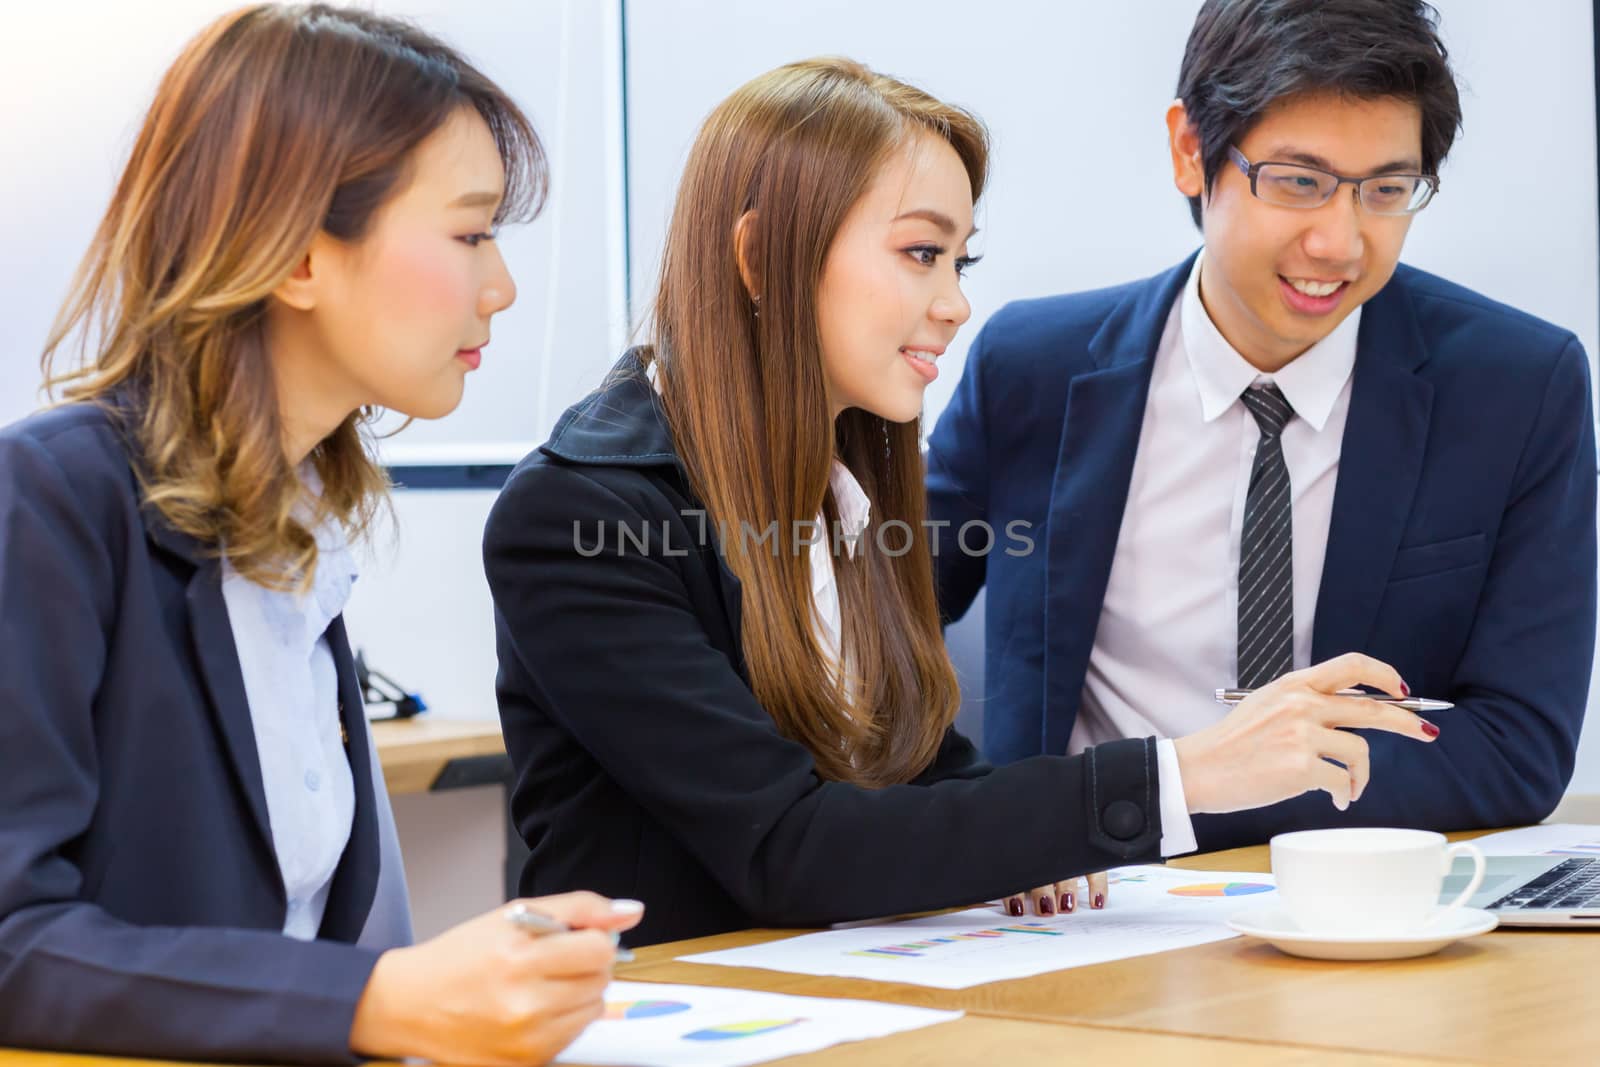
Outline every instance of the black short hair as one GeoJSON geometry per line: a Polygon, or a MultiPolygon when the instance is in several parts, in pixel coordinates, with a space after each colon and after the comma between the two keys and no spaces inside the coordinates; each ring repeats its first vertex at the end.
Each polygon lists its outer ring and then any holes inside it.
{"type": "MultiPolygon", "coordinates": [[[[1227,149],[1248,132],[1274,103],[1294,95],[1323,92],[1363,99],[1398,97],[1415,102],[1422,112],[1422,161],[1425,172],[1436,173],[1460,128],[1461,114],[1457,87],[1438,28],[1437,10],[1422,0],[1205,0],[1190,33],[1181,65],[1177,94],[1199,136],[1206,192],[1210,192],[1219,170],[1228,162],[1227,149]]],[[[1189,197],[1195,226],[1201,225],[1201,197],[1189,197]]]]}

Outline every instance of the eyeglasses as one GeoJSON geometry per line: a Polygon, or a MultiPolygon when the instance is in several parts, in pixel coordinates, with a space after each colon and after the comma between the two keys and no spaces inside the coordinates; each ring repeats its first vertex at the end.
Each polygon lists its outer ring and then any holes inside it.
{"type": "Polygon", "coordinates": [[[1279,162],[1251,162],[1235,147],[1229,146],[1229,157],[1250,181],[1252,194],[1265,202],[1293,208],[1316,208],[1329,201],[1341,185],[1348,183],[1356,187],[1361,207],[1372,215],[1401,216],[1415,213],[1427,205],[1440,186],[1437,176],[1418,174],[1385,174],[1361,178],[1343,176],[1305,165],[1279,162]]]}

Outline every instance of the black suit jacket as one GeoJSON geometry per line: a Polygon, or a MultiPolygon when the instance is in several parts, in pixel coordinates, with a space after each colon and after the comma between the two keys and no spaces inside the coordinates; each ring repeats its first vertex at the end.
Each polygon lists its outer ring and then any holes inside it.
{"type": "Polygon", "coordinates": [[[725,566],[689,487],[652,387],[629,353],[600,392],[566,412],[548,442],[516,467],[490,517],[484,558],[496,608],[500,713],[515,772],[513,820],[533,851],[521,878],[524,893],[587,889],[646,901],[646,919],[627,939],[634,944],[679,939],[757,925],[808,925],[968,904],[1118,864],[1156,860],[1161,836],[1154,741],[1123,740],[1075,757],[1042,756],[994,770],[952,729],[931,766],[913,783],[874,790],[820,779],[808,749],[782,735],[751,691],[741,653],[739,583],[725,566]]]}
{"type": "Polygon", "coordinates": [[[45,412],[0,430],[0,1044],[153,1057],[321,1062],[350,1060],[348,1028],[378,953],[355,946],[373,899],[380,860],[371,768],[361,701],[341,620],[328,633],[337,668],[357,803],[352,835],[332,884],[319,940],[305,943],[282,936],[286,897],[271,841],[265,796],[248,705],[214,555],[143,507],[125,440],[105,410],[82,403],[45,412]]]}

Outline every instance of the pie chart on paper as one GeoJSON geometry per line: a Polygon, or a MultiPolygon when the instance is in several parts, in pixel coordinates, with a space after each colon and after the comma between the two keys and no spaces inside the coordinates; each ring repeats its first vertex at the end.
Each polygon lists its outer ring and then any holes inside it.
{"type": "Polygon", "coordinates": [[[665,1000],[608,1001],[605,1006],[604,1018],[614,1020],[650,1018],[674,1014],[689,1010],[690,1005],[682,1002],[665,1000]]]}
{"type": "Polygon", "coordinates": [[[1273,891],[1274,885],[1250,882],[1214,882],[1175,887],[1168,890],[1169,895],[1184,897],[1231,897],[1252,895],[1273,891]]]}
{"type": "Polygon", "coordinates": [[[772,1019],[726,1024],[699,1030],[683,1035],[683,1040],[701,1042],[727,1041],[753,1037],[792,1026],[808,1020],[799,1018],[772,1019]]]}

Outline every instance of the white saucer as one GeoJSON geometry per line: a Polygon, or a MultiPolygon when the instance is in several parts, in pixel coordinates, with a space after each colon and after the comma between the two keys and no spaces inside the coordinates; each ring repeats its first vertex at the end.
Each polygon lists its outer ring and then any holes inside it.
{"type": "Polygon", "coordinates": [[[1240,912],[1229,918],[1228,926],[1237,932],[1268,941],[1283,952],[1300,957],[1335,960],[1370,960],[1401,959],[1428,955],[1455,941],[1483,934],[1495,928],[1498,921],[1494,914],[1482,910],[1462,907],[1411,932],[1393,934],[1323,933],[1301,930],[1281,908],[1265,907],[1240,912]]]}

